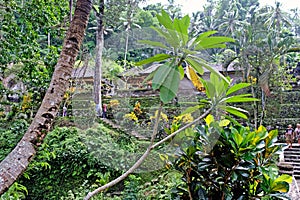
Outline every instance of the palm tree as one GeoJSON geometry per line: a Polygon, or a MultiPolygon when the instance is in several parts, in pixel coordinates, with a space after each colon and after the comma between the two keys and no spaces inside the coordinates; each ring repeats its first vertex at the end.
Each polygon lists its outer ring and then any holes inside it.
{"type": "Polygon", "coordinates": [[[254,123],[256,128],[263,123],[262,122],[265,113],[265,104],[266,98],[270,93],[269,80],[277,70],[279,66],[279,60],[284,60],[283,54],[284,55],[292,51],[291,47],[295,44],[295,40],[291,36],[282,34],[283,28],[290,25],[287,20],[283,17],[285,15],[281,11],[279,2],[277,3],[275,8],[265,7],[259,10],[253,11],[250,13],[251,17],[248,22],[243,24],[242,28],[235,31],[235,35],[237,47],[239,49],[237,59],[233,62],[237,62],[244,72],[243,76],[245,81],[252,81],[252,91],[253,97],[261,99],[261,105],[254,101],[254,109],[253,113],[254,117],[254,123]],[[259,114],[259,107],[261,107],[261,111],[259,114]]]}
{"type": "Polygon", "coordinates": [[[62,51],[54,71],[50,85],[39,109],[29,128],[15,148],[0,164],[0,194],[3,194],[16,180],[26,169],[36,152],[36,148],[43,140],[46,134],[50,129],[53,121],[58,111],[60,103],[63,101],[64,94],[67,89],[69,84],[68,80],[71,75],[72,69],[74,64],[85,33],[91,8],[91,0],[77,0],[74,16],[69,29],[66,35],[62,51]]]}

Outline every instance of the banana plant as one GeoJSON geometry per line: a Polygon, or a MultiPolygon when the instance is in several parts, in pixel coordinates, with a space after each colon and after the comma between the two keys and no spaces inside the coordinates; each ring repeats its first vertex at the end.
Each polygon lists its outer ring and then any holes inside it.
{"type": "Polygon", "coordinates": [[[190,21],[190,17],[187,15],[180,19],[176,17],[173,21],[170,16],[163,10],[156,16],[161,26],[162,27],[152,27],[157,33],[160,36],[165,40],[165,43],[157,41],[145,40],[138,41],[140,42],[160,49],[167,53],[156,54],[152,57],[146,59],[136,63],[138,66],[155,62],[165,62],[149,76],[150,80],[152,77],[152,86],[154,90],[160,90],[160,98],[163,103],[167,103],[175,97],[178,90],[180,80],[184,78],[184,70],[181,64],[185,62],[194,70],[202,76],[204,72],[204,68],[215,74],[223,80],[229,83],[227,79],[218,71],[209,65],[204,59],[199,56],[205,50],[213,48],[226,48],[226,42],[234,42],[234,39],[222,36],[212,36],[218,31],[208,31],[196,36],[190,36],[189,31],[190,21]]]}

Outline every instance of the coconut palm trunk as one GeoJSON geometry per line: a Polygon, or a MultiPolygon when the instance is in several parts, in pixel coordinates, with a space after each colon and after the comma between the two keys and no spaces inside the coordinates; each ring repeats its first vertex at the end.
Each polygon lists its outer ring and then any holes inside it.
{"type": "Polygon", "coordinates": [[[91,0],[77,0],[74,16],[64,41],[63,48],[53,74],[51,82],[43,101],[36,115],[27,131],[15,148],[0,164],[0,194],[3,194],[23,173],[36,153],[38,147],[51,127],[53,121],[58,111],[65,92],[69,85],[68,81],[71,75],[72,69],[82,42],[84,37],[85,30],[87,26],[89,15],[92,5],[91,0]]]}

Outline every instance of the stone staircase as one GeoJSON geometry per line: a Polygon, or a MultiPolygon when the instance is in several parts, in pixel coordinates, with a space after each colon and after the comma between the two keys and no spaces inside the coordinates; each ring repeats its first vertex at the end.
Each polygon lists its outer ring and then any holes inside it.
{"type": "Polygon", "coordinates": [[[293,144],[293,148],[287,148],[287,146],[284,150],[284,162],[287,163],[288,163],[293,166],[293,175],[296,179],[298,183],[299,186],[300,184],[300,145],[298,144],[293,144]]]}
{"type": "Polygon", "coordinates": [[[298,144],[293,144],[293,146],[292,148],[288,148],[288,146],[287,146],[283,148],[284,154],[284,162],[280,162],[278,165],[279,169],[280,169],[280,173],[284,174],[288,174],[293,176],[293,182],[290,187],[289,195],[292,200],[299,200],[300,198],[299,185],[300,187],[300,145],[298,144]]]}
{"type": "MultiPolygon", "coordinates": [[[[299,120],[300,104],[300,92],[299,88],[294,88],[293,90],[289,91],[284,91],[279,93],[277,92],[272,93],[272,94],[268,99],[267,97],[266,108],[267,110],[266,115],[264,119],[264,125],[266,126],[270,126],[274,129],[278,129],[279,133],[279,138],[280,142],[285,142],[284,136],[286,128],[290,123],[295,129],[296,124],[300,122],[299,120]]],[[[251,109],[250,107],[249,110],[251,109]]]]}

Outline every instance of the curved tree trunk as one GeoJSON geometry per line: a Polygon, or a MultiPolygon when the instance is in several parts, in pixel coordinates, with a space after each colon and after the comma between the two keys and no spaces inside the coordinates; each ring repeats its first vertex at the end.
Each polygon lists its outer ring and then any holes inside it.
{"type": "Polygon", "coordinates": [[[73,66],[83,39],[85,30],[87,26],[90,11],[92,5],[91,0],[77,0],[74,17],[69,29],[66,35],[62,51],[58,61],[49,87],[41,105],[29,128],[15,148],[0,164],[0,194],[3,194],[17,179],[26,169],[31,160],[36,153],[37,147],[44,138],[47,132],[48,132],[57,113],[65,92],[69,85],[68,80],[70,78],[73,66]]]}

